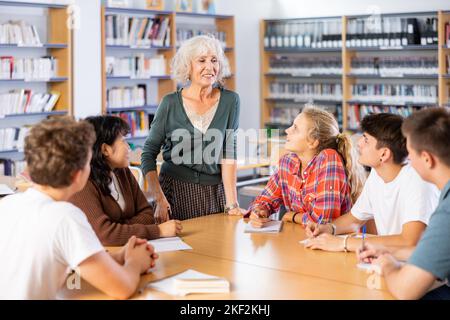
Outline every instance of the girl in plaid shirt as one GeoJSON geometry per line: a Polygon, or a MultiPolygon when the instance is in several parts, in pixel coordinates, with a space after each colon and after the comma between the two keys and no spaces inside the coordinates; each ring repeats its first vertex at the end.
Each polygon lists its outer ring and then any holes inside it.
{"type": "Polygon", "coordinates": [[[364,169],[356,159],[356,155],[350,139],[347,135],[339,133],[338,123],[332,114],[316,107],[308,106],[295,119],[293,125],[286,130],[287,135],[285,149],[291,152],[280,158],[278,171],[272,175],[263,192],[254,200],[249,209],[251,223],[256,227],[261,227],[269,220],[269,216],[277,211],[282,204],[288,212],[283,216],[283,221],[306,224],[310,221],[327,223],[350,211],[353,201],[355,201],[362,189],[365,179],[364,169]]]}

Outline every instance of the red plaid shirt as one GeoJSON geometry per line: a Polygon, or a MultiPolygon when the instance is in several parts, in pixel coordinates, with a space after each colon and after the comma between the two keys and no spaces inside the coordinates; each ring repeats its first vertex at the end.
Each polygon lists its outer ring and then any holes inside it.
{"type": "Polygon", "coordinates": [[[249,212],[256,207],[261,207],[267,209],[271,213],[276,212],[282,204],[287,210],[301,214],[302,221],[306,222],[307,220],[317,222],[320,216],[323,215],[323,223],[329,222],[350,211],[352,205],[350,189],[346,175],[343,162],[339,154],[334,149],[325,149],[313,158],[302,172],[300,172],[301,166],[300,158],[294,153],[290,153],[282,157],[279,162],[279,168],[270,178],[263,192],[257,197],[249,208],[249,212]]]}

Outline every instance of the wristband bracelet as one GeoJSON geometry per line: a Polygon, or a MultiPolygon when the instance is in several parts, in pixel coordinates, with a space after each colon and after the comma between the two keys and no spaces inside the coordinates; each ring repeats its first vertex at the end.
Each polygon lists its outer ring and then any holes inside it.
{"type": "Polygon", "coordinates": [[[295,219],[296,215],[300,213],[298,212],[294,213],[294,214],[292,218],[292,222],[295,224],[296,224],[295,219]]]}
{"type": "Polygon", "coordinates": [[[329,224],[332,228],[332,235],[335,236],[336,234],[336,227],[333,223],[329,223],[329,224]]]}
{"type": "Polygon", "coordinates": [[[346,235],[344,238],[344,251],[347,252],[348,252],[347,244],[348,240],[348,238],[352,235],[346,235]]]}

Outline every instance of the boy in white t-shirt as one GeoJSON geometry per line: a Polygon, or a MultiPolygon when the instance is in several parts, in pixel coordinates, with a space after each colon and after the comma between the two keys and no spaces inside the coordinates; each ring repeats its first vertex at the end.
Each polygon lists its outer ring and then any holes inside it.
{"type": "Polygon", "coordinates": [[[333,222],[325,225],[309,224],[306,229],[309,240],[305,245],[310,248],[331,251],[356,251],[362,246],[362,240],[351,235],[359,230],[367,221],[374,219],[378,235],[366,238],[365,242],[394,246],[412,246],[416,245],[427,225],[431,215],[437,206],[439,198],[439,190],[433,185],[424,181],[410,165],[405,163],[407,155],[406,140],[403,136],[401,130],[403,118],[397,115],[385,113],[368,115],[361,121],[361,127],[363,134],[358,143],[358,147],[360,154],[359,163],[372,168],[361,194],[349,213],[340,217],[333,222]],[[342,238],[335,235],[348,234],[342,238]]]}
{"type": "Polygon", "coordinates": [[[25,157],[29,174],[35,185],[25,192],[9,196],[0,201],[0,251],[2,255],[2,262],[0,268],[0,299],[56,299],[57,291],[64,285],[69,270],[76,270],[83,279],[112,297],[124,299],[130,297],[136,290],[142,273],[152,267],[157,256],[145,240],[134,237],[116,254],[108,254],[102,246],[82,211],[67,201],[71,196],[82,189],[86,183],[90,173],[90,163],[92,146],[95,140],[95,131],[88,122],[77,122],[68,118],[61,118],[52,120],[46,120],[33,127],[25,140],[25,157]]]}
{"type": "Polygon", "coordinates": [[[394,297],[402,299],[450,300],[450,208],[450,146],[448,142],[450,135],[450,111],[440,107],[426,108],[414,113],[406,119],[402,127],[402,131],[407,138],[407,146],[411,163],[423,179],[437,186],[441,191],[439,203],[431,218],[428,226],[416,247],[404,248],[387,247],[380,245],[367,244],[362,251],[357,252],[358,259],[362,262],[375,264],[374,271],[378,270],[383,275],[387,287],[394,297]]]}

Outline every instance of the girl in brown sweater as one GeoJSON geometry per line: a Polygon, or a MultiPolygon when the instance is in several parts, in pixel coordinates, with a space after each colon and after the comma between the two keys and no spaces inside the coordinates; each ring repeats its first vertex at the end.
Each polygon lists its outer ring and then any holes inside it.
{"type": "Polygon", "coordinates": [[[129,156],[130,148],[124,137],[130,130],[129,126],[123,119],[113,116],[98,116],[85,119],[94,126],[97,137],[93,147],[92,159],[90,164],[91,170],[89,180],[83,190],[73,196],[70,201],[84,212],[103,245],[108,246],[115,246],[124,245],[130,237],[134,235],[140,238],[151,239],[176,236],[181,230],[181,223],[177,220],[170,220],[159,225],[155,224],[154,212],[139,186],[135,178],[129,169],[129,156]]]}

